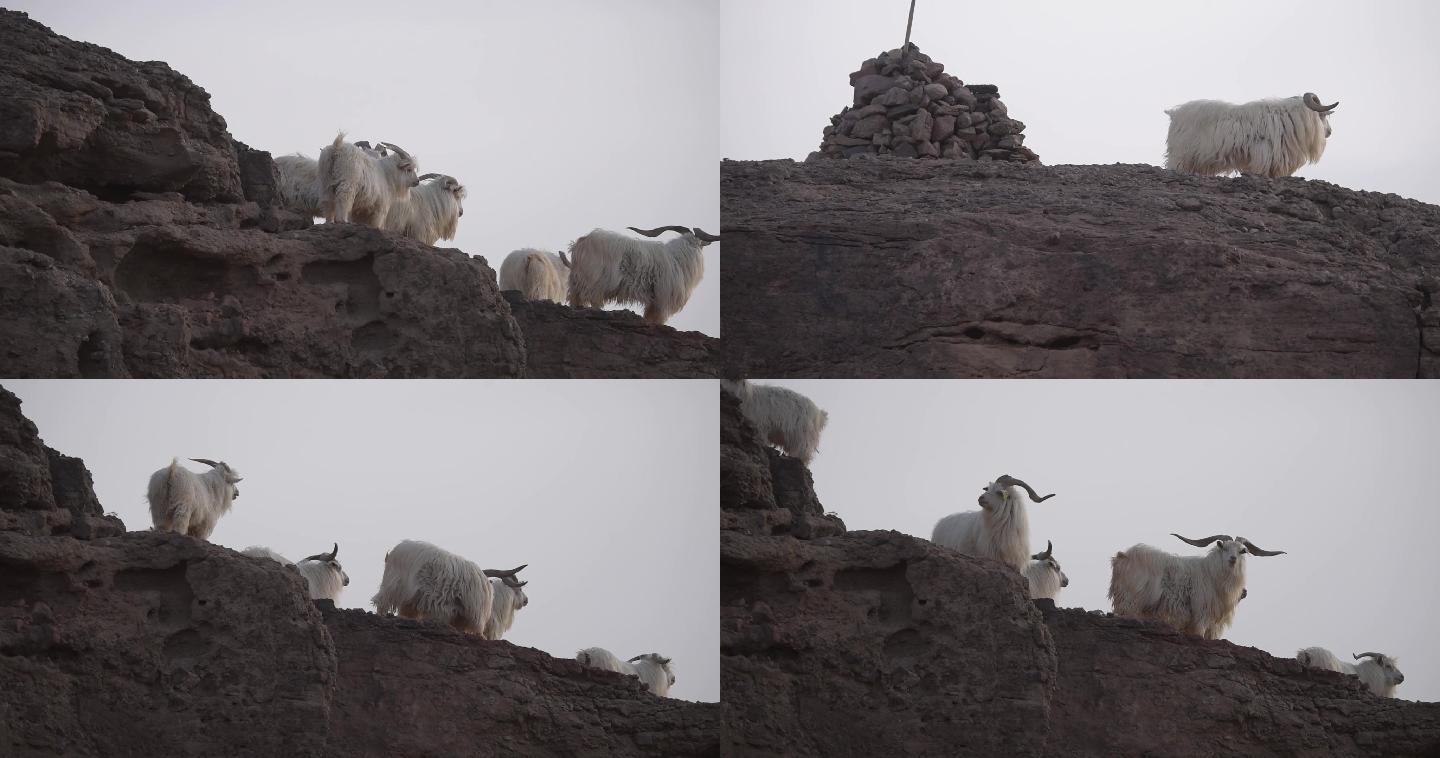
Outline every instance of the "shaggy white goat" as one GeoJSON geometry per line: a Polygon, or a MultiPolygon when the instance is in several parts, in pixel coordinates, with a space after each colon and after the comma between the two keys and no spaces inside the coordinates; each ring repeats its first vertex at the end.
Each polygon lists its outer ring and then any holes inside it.
{"type": "Polygon", "coordinates": [[[382,228],[404,234],[432,247],[438,239],[449,240],[453,239],[457,231],[459,219],[463,214],[462,200],[466,197],[466,189],[453,177],[431,173],[419,177],[421,184],[391,205],[382,228]],[[437,181],[426,182],[429,178],[437,181]]]}
{"type": "Polygon", "coordinates": [[[494,639],[485,633],[493,612],[494,592],[488,577],[500,578],[511,588],[518,589],[528,583],[516,580],[514,576],[525,565],[509,570],[483,570],[470,561],[426,542],[407,540],[401,542],[386,554],[381,586],[372,601],[380,614],[396,614],[405,618],[436,621],[447,624],[460,631],[494,639]]]}
{"type": "Polygon", "coordinates": [[[1068,578],[1064,573],[1059,564],[1053,557],[1053,544],[1047,540],[1047,550],[1031,556],[1031,561],[1026,564],[1023,574],[1027,579],[1032,599],[1045,598],[1055,599],[1061,588],[1068,587],[1068,578]]]}
{"type": "Polygon", "coordinates": [[[576,658],[581,664],[590,667],[638,677],[653,694],[660,696],[667,696],[669,688],[675,684],[675,676],[670,666],[671,660],[656,653],[652,653],[635,656],[627,662],[621,660],[604,648],[593,647],[578,651],[576,658]]]}
{"type": "Polygon", "coordinates": [[[1380,653],[1368,652],[1352,655],[1358,663],[1343,662],[1328,650],[1322,647],[1312,647],[1299,650],[1295,659],[1305,666],[1333,671],[1358,677],[1373,693],[1385,697],[1395,697],[1396,686],[1404,682],[1404,676],[1396,667],[1397,659],[1380,653]]]}
{"type": "Polygon", "coordinates": [[[239,494],[237,484],[243,478],[226,463],[194,458],[189,460],[211,466],[210,470],[199,475],[180,466],[176,457],[169,466],[156,471],[150,478],[147,491],[153,526],[156,530],[176,532],[207,541],[220,518],[231,508],[233,501],[239,494]]]}
{"type": "Polygon", "coordinates": [[[520,586],[512,586],[499,577],[490,579],[493,600],[490,613],[484,626],[483,635],[486,639],[500,640],[514,623],[515,613],[528,605],[528,598],[520,586]]]}
{"type": "Polygon", "coordinates": [[[419,184],[416,161],[402,149],[392,143],[380,143],[393,150],[394,154],[380,158],[360,147],[344,142],[344,133],[340,132],[332,143],[321,151],[317,164],[321,211],[327,222],[353,222],[381,228],[387,218],[390,207],[408,196],[412,188],[419,184]]]}
{"type": "Polygon", "coordinates": [[[279,178],[278,191],[284,208],[313,217],[322,216],[317,161],[306,156],[296,153],[275,158],[279,178]]]}
{"type": "Polygon", "coordinates": [[[968,555],[996,560],[1012,567],[1018,572],[1023,572],[1030,557],[1028,522],[1025,506],[1020,493],[1022,488],[1033,502],[1041,502],[1054,496],[1053,494],[1041,497],[1025,482],[1007,475],[1003,475],[983,489],[978,499],[981,510],[956,513],[940,518],[932,532],[932,542],[968,555]]]}
{"type": "Polygon", "coordinates": [[[1327,118],[1338,104],[1322,105],[1314,92],[1297,97],[1261,100],[1238,105],[1214,100],[1190,101],[1165,112],[1171,119],[1167,139],[1166,168],[1204,175],[1222,174],[1234,171],[1273,177],[1289,176],[1304,164],[1317,162],[1321,158],[1331,131],[1327,118]]]}
{"type": "Polygon", "coordinates": [[[556,254],[532,248],[525,248],[510,252],[501,264],[498,274],[500,290],[518,290],[526,300],[550,300],[558,303],[565,300],[569,277],[569,269],[556,254]]]}
{"type": "Polygon", "coordinates": [[[817,452],[820,435],[828,421],[828,414],[800,393],[778,386],[752,384],[746,380],[722,380],[722,386],[739,399],[742,412],[751,424],[767,442],[778,447],[787,454],[808,464],[817,452]]]}
{"type": "Polygon", "coordinates": [[[709,235],[702,230],[672,225],[649,230],[626,227],[646,237],[656,237],[666,231],[677,231],[681,236],[666,241],[642,240],[607,230],[597,229],[573,242],[570,248],[570,260],[561,254],[562,263],[571,268],[567,296],[571,307],[602,307],[609,302],[643,305],[645,321],[661,325],[683,308],[703,275],[702,246],[721,240],[719,236],[709,235]]]}
{"type": "Polygon", "coordinates": [[[1215,544],[1204,556],[1179,556],[1142,544],[1116,554],[1112,560],[1112,577],[1108,594],[1117,616],[1160,621],[1186,633],[1200,635],[1208,639],[1217,639],[1233,620],[1235,609],[1244,594],[1246,554],[1267,557],[1286,553],[1260,549],[1245,538],[1219,534],[1195,541],[1172,533],[1177,538],[1199,548],[1215,544]]]}
{"type": "Polygon", "coordinates": [[[251,546],[240,552],[251,557],[267,559],[295,568],[307,582],[309,592],[311,599],[322,599],[337,600],[342,588],[348,585],[348,576],[337,559],[338,543],[333,546],[332,552],[313,555],[303,559],[298,563],[294,563],[269,548],[261,546],[251,546]]]}

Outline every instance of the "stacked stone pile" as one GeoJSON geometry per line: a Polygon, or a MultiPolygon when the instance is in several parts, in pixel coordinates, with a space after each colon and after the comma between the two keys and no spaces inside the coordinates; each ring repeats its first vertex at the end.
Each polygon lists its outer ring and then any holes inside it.
{"type": "Polygon", "coordinates": [[[831,118],[831,125],[824,129],[820,150],[810,155],[810,160],[870,155],[1022,162],[1039,161],[1035,152],[1023,146],[1025,124],[1010,117],[995,85],[966,85],[911,44],[908,53],[902,57],[900,49],[890,50],[864,62],[849,78],[854,91],[854,104],[831,118]]]}

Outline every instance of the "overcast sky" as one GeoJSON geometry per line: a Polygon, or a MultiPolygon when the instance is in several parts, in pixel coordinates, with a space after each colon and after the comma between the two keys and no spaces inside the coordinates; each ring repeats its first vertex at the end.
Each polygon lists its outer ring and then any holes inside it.
{"type": "MultiPolygon", "coordinates": [[[[469,191],[456,240],[439,243],[485,257],[494,270],[514,248],[535,247],[554,251],[593,229],[682,225],[718,233],[718,0],[532,0],[528,2],[278,2],[217,3],[158,0],[123,2],[26,0],[5,3],[69,38],[100,44],[134,60],[162,60],[207,90],[235,139],[277,155],[300,152],[314,158],[342,127],[355,139],[397,143],[418,158],[421,171],[455,175],[469,191]]],[[[706,275],[685,308],[668,322],[676,328],[719,335],[719,246],[705,247],[706,275]]]]}
{"type": "Polygon", "coordinates": [[[1405,699],[1440,701],[1440,654],[1433,641],[1437,622],[1435,540],[1439,530],[1440,381],[918,381],[773,381],[807,395],[830,414],[812,470],[820,502],[854,529],[891,529],[928,539],[936,520],[951,513],[978,509],[976,499],[987,483],[1008,472],[1055,498],[1028,507],[1032,546],[1038,553],[1049,539],[1071,585],[1058,596],[1060,606],[1108,610],[1109,559],[1118,551],[1143,542],[1183,556],[1205,553],[1170,536],[1173,531],[1197,539],[1218,533],[1244,536],[1265,549],[1287,551],[1287,555],[1247,559],[1247,596],[1225,638],[1290,658],[1300,648],[1320,644],[1348,661],[1352,653],[1376,651],[1398,656],[1406,680],[1397,693],[1405,699]]]}
{"type": "Polygon", "coordinates": [[[104,509],[116,512],[133,532],[151,527],[145,493],[149,475],[178,456],[225,460],[244,476],[234,508],[220,522],[210,541],[234,549],[263,544],[294,560],[340,545],[339,558],[351,580],[337,604],[367,610],[381,578],[384,553],[404,538],[429,541],[492,569],[526,564],[528,604],[505,639],[567,658],[583,647],[602,645],[623,658],[651,651],[673,656],[677,683],[671,695],[692,700],[718,701],[718,425],[712,381],[158,381],[6,381],[48,446],[85,460],[104,509]]]}
{"type": "MultiPolygon", "coordinates": [[[[1430,146],[1432,126],[1440,117],[1436,88],[1440,51],[1432,37],[1440,25],[1440,4],[1427,0],[1382,0],[1361,4],[1346,0],[1213,0],[1202,3],[1154,2],[1150,0],[1037,1],[1002,11],[978,3],[918,0],[911,40],[964,82],[997,84],[1012,116],[1026,123],[1027,144],[1048,164],[1163,163],[1168,108],[1193,99],[1242,101],[1315,92],[1326,102],[1341,102],[1330,121],[1334,130],[1321,163],[1301,168],[1296,175],[1440,204],[1440,155],[1430,146]]],[[[903,43],[909,0],[724,0],[721,16],[722,156],[735,159],[803,158],[818,147],[823,126],[854,98],[847,78],[864,60],[903,43]]]]}

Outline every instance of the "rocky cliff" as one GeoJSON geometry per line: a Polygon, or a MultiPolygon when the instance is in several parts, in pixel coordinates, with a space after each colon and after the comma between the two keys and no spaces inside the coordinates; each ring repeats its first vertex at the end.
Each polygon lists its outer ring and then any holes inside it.
{"type": "Polygon", "coordinates": [[[654,697],[632,678],[595,670],[503,641],[484,641],[432,624],[386,618],[358,610],[337,610],[327,601],[312,603],[300,574],[271,561],[251,559],[219,546],[172,533],[126,532],[117,518],[103,515],[82,462],[44,447],[14,395],[0,388],[0,682],[0,756],[118,757],[164,755],[251,756],[718,756],[720,706],[654,697]]]}
{"type": "Polygon", "coordinates": [[[1309,669],[1256,649],[1187,636],[1158,625],[1031,601],[1019,575],[990,561],[975,560],[898,532],[846,531],[839,518],[823,513],[804,467],[766,447],[741,415],[733,397],[721,392],[721,626],[722,684],[728,755],[855,756],[896,755],[935,756],[1415,756],[1440,754],[1440,704],[1377,698],[1351,677],[1309,669]]]}
{"type": "Polygon", "coordinates": [[[624,313],[594,311],[575,316],[597,340],[542,326],[529,335],[497,288],[495,273],[486,260],[358,226],[320,227],[277,206],[277,172],[269,154],[234,141],[202,89],[161,62],[135,63],[101,47],[61,38],[22,13],[0,10],[0,206],[0,362],[7,377],[350,377],[715,376],[714,339],[661,326],[637,325],[624,313]],[[539,356],[532,373],[529,353],[539,356]]]}
{"type": "Polygon", "coordinates": [[[727,248],[722,278],[725,375],[765,377],[1440,377],[1440,312],[1431,301],[1440,288],[1440,207],[1299,178],[1200,178],[1147,166],[1052,166],[921,161],[874,157],[841,161],[722,162],[722,219],[727,248]]]}

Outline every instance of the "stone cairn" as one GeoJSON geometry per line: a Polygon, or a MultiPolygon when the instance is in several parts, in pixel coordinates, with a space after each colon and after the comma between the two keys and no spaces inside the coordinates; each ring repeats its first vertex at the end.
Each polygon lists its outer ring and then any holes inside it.
{"type": "Polygon", "coordinates": [[[854,104],[831,118],[831,125],[824,129],[820,151],[811,154],[808,160],[868,155],[1020,162],[1038,161],[1038,155],[1023,145],[1025,124],[1009,117],[995,85],[965,85],[960,79],[944,72],[944,65],[933,61],[911,43],[908,54],[902,57],[900,49],[890,50],[864,62],[849,78],[854,91],[854,104]]]}

